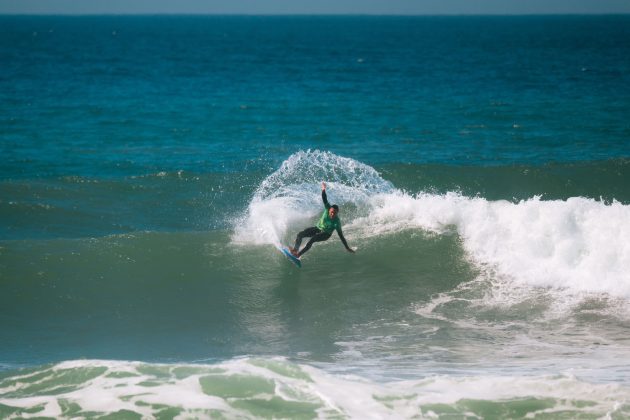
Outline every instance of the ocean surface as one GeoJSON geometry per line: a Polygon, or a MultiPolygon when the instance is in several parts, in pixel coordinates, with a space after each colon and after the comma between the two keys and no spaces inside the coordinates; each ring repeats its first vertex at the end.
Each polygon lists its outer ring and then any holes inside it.
{"type": "Polygon", "coordinates": [[[0,16],[0,418],[357,418],[379,418],[630,418],[630,16],[428,17],[0,16]],[[344,235],[357,254],[346,253],[336,234],[327,242],[315,244],[297,269],[276,248],[293,241],[297,232],[314,224],[322,210],[320,183],[326,181],[330,202],[340,204],[344,235]]]}

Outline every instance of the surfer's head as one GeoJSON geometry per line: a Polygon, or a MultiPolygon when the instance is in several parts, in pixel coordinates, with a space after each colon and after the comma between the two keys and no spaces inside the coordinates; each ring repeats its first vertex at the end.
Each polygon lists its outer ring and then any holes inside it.
{"type": "Polygon", "coordinates": [[[334,204],[328,210],[328,211],[330,218],[335,218],[339,212],[339,208],[338,205],[334,204]]]}

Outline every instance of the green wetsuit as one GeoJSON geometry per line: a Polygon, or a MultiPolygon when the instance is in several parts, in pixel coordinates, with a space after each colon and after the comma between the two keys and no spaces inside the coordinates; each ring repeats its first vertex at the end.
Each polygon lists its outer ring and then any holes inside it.
{"type": "Polygon", "coordinates": [[[339,235],[342,235],[341,227],[341,223],[339,217],[337,216],[333,219],[331,219],[328,210],[331,206],[325,201],[326,208],[316,226],[320,230],[329,234],[331,234],[335,229],[339,235]]]}
{"type": "Polygon", "coordinates": [[[315,227],[308,228],[298,234],[295,242],[294,249],[298,250],[302,240],[305,236],[311,238],[302,250],[298,254],[299,257],[309,250],[314,242],[324,241],[330,238],[330,237],[335,229],[346,249],[350,249],[343,235],[341,227],[341,222],[338,216],[331,218],[328,212],[331,206],[328,202],[325,190],[322,190],[322,199],[324,203],[325,209],[320,219],[315,227]]]}

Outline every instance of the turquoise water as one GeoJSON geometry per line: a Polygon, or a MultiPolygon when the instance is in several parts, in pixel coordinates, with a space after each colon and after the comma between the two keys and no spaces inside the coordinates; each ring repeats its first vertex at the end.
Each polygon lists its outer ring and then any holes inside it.
{"type": "Polygon", "coordinates": [[[629,356],[630,238],[630,20],[627,16],[487,17],[48,17],[2,16],[0,24],[0,417],[229,418],[239,417],[338,418],[480,417],[485,418],[622,418],[630,416],[629,356]],[[347,253],[335,235],[306,254],[298,270],[275,249],[315,222],[321,210],[320,182],[327,182],[330,201],[340,204],[344,233],[356,254],[347,253]]]}

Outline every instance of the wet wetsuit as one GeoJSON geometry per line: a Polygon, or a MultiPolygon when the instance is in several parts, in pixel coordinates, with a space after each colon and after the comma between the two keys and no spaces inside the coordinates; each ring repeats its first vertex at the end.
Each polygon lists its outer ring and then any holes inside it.
{"type": "Polygon", "coordinates": [[[342,233],[340,218],[337,216],[332,220],[328,212],[331,206],[328,202],[325,190],[322,190],[322,198],[325,208],[325,209],[316,226],[308,228],[298,233],[295,243],[294,249],[298,250],[303,238],[307,236],[311,238],[302,250],[298,252],[298,258],[310,249],[313,243],[328,240],[335,229],[346,249],[350,249],[342,233]]]}

